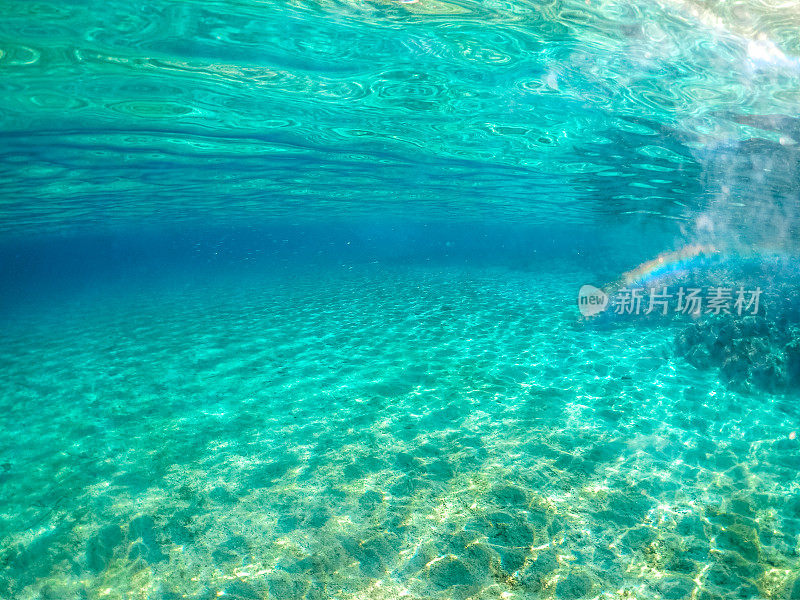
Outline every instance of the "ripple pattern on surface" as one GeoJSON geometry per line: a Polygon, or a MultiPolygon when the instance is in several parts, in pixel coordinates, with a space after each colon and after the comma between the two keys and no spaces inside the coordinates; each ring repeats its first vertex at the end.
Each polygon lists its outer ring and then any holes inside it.
{"type": "Polygon", "coordinates": [[[744,125],[742,119],[795,115],[800,71],[792,28],[798,16],[765,3],[748,2],[746,7],[671,0],[632,3],[620,0],[501,3],[485,1],[351,2],[171,2],[151,0],[134,11],[116,1],[103,5],[8,2],[0,28],[0,68],[3,96],[0,114],[0,188],[3,192],[0,233],[83,228],[98,221],[113,225],[157,219],[172,222],[212,217],[236,220],[369,214],[377,209],[401,215],[410,202],[432,219],[453,214],[543,222],[552,219],[586,221],[604,215],[644,214],[688,218],[670,199],[693,197],[695,176],[704,164],[696,149],[757,138],[777,143],[785,132],[744,125]],[[656,177],[636,149],[653,145],[667,152],[656,167],[668,175],[656,177]],[[647,141],[630,133],[630,119],[651,123],[647,141]]]}

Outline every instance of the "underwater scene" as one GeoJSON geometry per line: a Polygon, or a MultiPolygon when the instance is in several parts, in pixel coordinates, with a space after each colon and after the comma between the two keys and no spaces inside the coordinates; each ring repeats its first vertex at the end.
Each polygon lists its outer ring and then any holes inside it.
{"type": "Polygon", "coordinates": [[[0,600],[800,600],[800,3],[793,0],[146,0],[132,4],[118,1],[0,0],[0,600]]]}

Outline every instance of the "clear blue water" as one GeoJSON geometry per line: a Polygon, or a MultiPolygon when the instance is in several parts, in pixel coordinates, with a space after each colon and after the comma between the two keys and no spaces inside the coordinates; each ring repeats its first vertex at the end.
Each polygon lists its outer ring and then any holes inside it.
{"type": "Polygon", "coordinates": [[[0,546],[0,600],[396,600],[580,600],[797,600],[800,596],[800,410],[800,308],[798,284],[800,11],[791,2],[599,1],[157,1],[137,4],[0,1],[0,546]],[[578,292],[587,283],[616,301],[620,287],[762,289],[758,314],[670,313],[580,315],[578,292]]]}

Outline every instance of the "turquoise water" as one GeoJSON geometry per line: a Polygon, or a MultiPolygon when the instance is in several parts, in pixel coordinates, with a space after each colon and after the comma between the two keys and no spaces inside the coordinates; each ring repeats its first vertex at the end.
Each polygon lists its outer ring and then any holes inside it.
{"type": "Polygon", "coordinates": [[[704,600],[800,598],[800,302],[798,289],[800,12],[792,3],[664,1],[163,1],[140,3],[0,2],[0,562],[0,600],[469,600],[704,600]],[[679,290],[725,288],[731,296],[724,312],[675,310],[679,290]],[[673,292],[665,313],[616,310],[625,291],[663,290],[673,292]],[[591,319],[582,316],[579,289],[611,303],[591,319]],[[759,306],[734,304],[738,290],[759,290],[759,306]]]}

